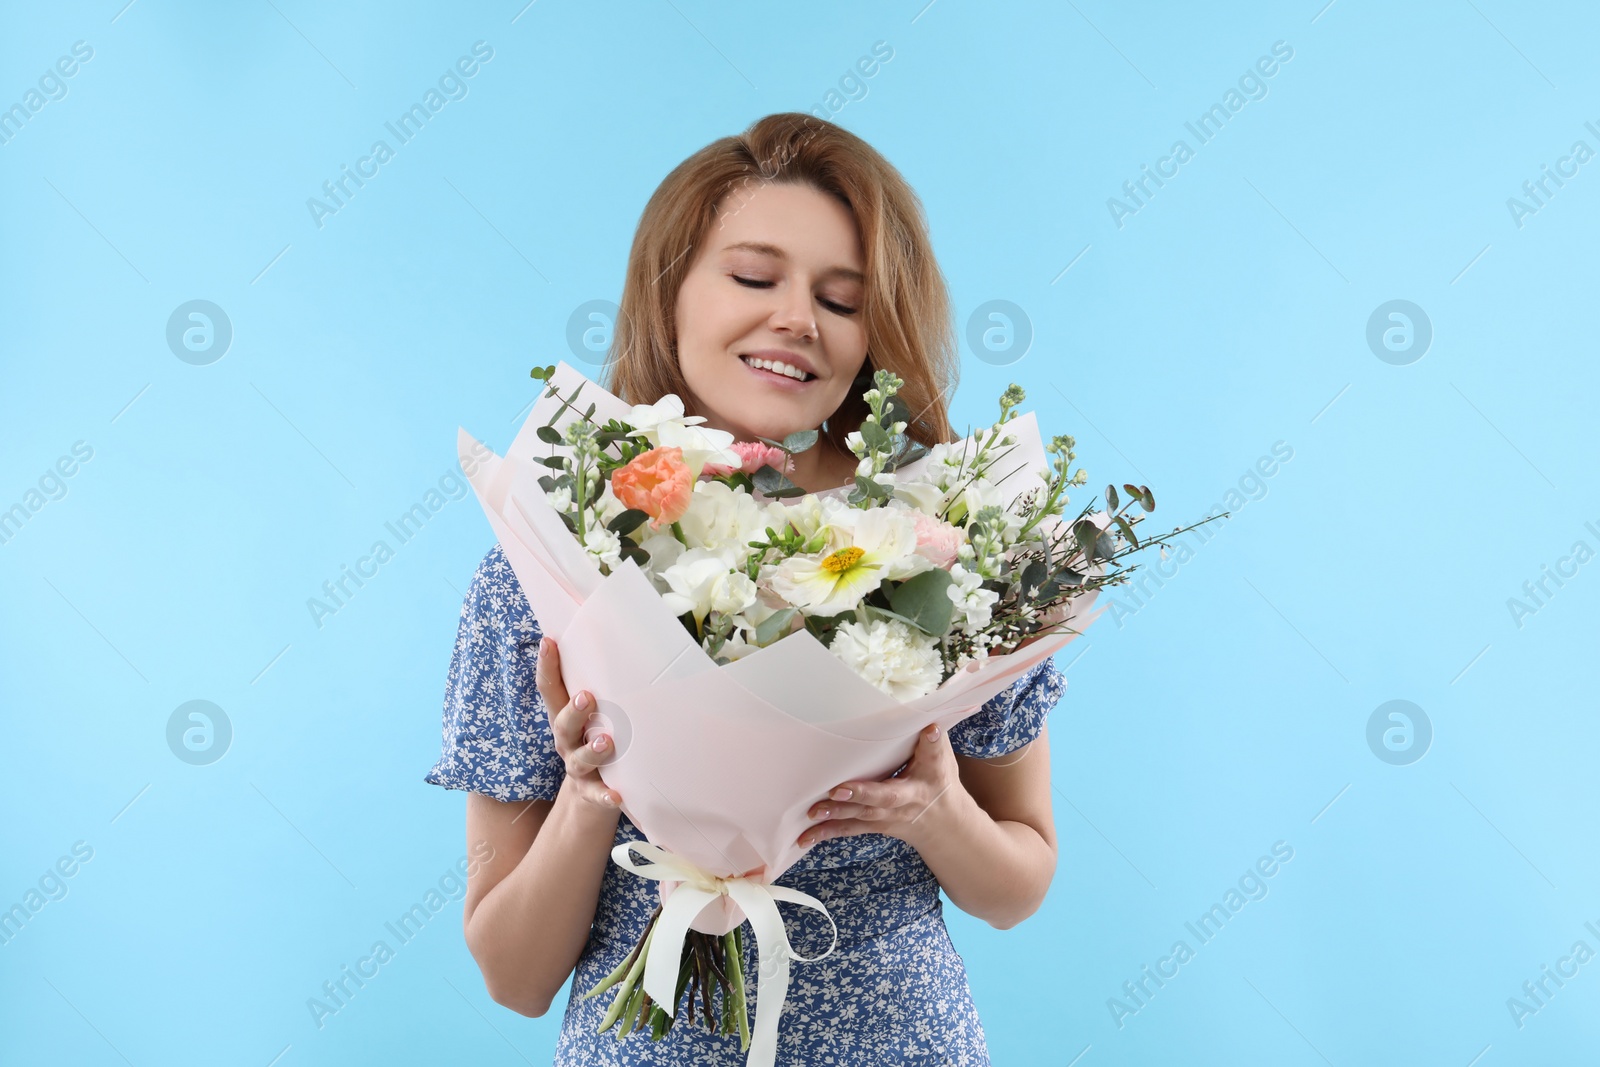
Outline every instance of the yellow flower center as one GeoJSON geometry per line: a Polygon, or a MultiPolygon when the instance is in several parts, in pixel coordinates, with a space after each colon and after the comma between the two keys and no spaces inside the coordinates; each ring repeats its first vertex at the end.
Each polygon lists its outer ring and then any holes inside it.
{"type": "Polygon", "coordinates": [[[833,553],[822,560],[820,566],[825,570],[834,574],[841,574],[853,567],[866,553],[861,547],[851,546],[833,553]]]}

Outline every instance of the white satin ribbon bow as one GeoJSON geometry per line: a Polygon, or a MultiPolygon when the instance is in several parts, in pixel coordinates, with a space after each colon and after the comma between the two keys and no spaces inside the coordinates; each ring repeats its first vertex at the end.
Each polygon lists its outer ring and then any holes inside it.
{"type": "Polygon", "coordinates": [[[771,959],[774,973],[762,984],[746,1067],[774,1067],[779,1019],[789,983],[789,959],[812,962],[829,956],[837,945],[837,928],[824,905],[814,897],[791,888],[767,884],[748,877],[722,878],[647,842],[635,840],[615,846],[611,854],[615,863],[646,878],[681,882],[668,896],[656,921],[643,976],[644,990],[665,1010],[677,1010],[673,1000],[681,964],[682,948],[691,923],[707,903],[722,895],[730,896],[750,921],[756,937],[759,971],[762,960],[771,959]],[[828,951],[812,958],[794,955],[775,900],[797,903],[821,912],[833,928],[834,936],[828,951]],[[653,862],[646,867],[634,863],[630,851],[637,852],[653,862]]]}

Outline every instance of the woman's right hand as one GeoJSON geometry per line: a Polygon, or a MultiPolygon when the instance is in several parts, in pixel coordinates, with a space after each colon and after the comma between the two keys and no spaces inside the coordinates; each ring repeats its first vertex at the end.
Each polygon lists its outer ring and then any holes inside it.
{"type": "Polygon", "coordinates": [[[559,651],[553,638],[542,637],[536,663],[536,685],[548,716],[556,750],[565,763],[566,773],[577,796],[585,802],[609,811],[619,811],[621,796],[605,785],[597,769],[614,755],[613,742],[609,735],[597,732],[589,744],[585,744],[584,735],[597,706],[592,694],[582,691],[569,696],[560,668],[559,651]]]}

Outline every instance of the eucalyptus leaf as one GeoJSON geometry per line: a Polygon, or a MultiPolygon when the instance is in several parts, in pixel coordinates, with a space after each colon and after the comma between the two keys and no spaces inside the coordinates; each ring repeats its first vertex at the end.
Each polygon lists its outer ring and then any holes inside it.
{"type": "Polygon", "coordinates": [[[787,631],[793,619],[798,613],[798,609],[792,607],[779,610],[762,621],[756,626],[756,644],[764,647],[774,642],[787,631]]]}
{"type": "Polygon", "coordinates": [[[1124,535],[1136,550],[1141,547],[1134,533],[1132,525],[1122,516],[1117,516],[1114,520],[1124,535]]]}
{"type": "Polygon", "coordinates": [[[938,567],[910,577],[889,591],[890,605],[894,611],[920,630],[939,638],[949,632],[952,623],[955,607],[947,592],[953,581],[949,572],[938,567]]]}
{"type": "Polygon", "coordinates": [[[753,475],[753,482],[756,489],[768,497],[783,498],[805,495],[805,490],[791,481],[780,472],[768,465],[764,465],[753,475]]]}
{"type": "Polygon", "coordinates": [[[1024,599],[1031,597],[1043,584],[1048,576],[1048,569],[1042,561],[1035,560],[1029,563],[1024,569],[1020,577],[1021,593],[1024,599]]]}
{"type": "Polygon", "coordinates": [[[891,489],[865,476],[857,475],[855,481],[859,491],[864,495],[862,499],[870,498],[888,500],[892,495],[891,489]]]}
{"type": "Polygon", "coordinates": [[[813,429],[798,431],[787,436],[779,447],[791,454],[803,453],[816,445],[820,436],[818,431],[813,429]]]}
{"type": "Polygon", "coordinates": [[[564,443],[562,434],[551,425],[539,426],[536,432],[538,439],[548,444],[559,445],[564,443]]]}
{"type": "Polygon", "coordinates": [[[1114,485],[1108,484],[1105,491],[1106,505],[1108,511],[1116,511],[1119,505],[1119,498],[1114,485]]]}
{"type": "Polygon", "coordinates": [[[860,427],[860,432],[864,441],[873,452],[889,452],[892,448],[892,441],[887,430],[879,423],[865,420],[860,427]]]}

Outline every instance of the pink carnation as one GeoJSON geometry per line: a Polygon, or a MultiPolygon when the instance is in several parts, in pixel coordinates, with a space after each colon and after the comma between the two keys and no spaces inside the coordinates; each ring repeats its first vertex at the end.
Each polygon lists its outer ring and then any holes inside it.
{"type": "MultiPolygon", "coordinates": [[[[764,466],[770,466],[779,471],[785,471],[792,465],[792,461],[781,449],[758,442],[736,441],[729,447],[743,460],[738,470],[752,475],[764,466]]],[[[717,477],[727,476],[735,472],[735,467],[719,464],[707,464],[702,472],[707,475],[717,477]]]]}
{"type": "Polygon", "coordinates": [[[957,552],[964,539],[963,530],[916,510],[913,514],[916,527],[917,546],[915,551],[942,569],[947,569],[957,560],[957,552]]]}

